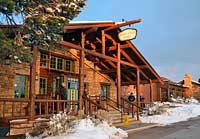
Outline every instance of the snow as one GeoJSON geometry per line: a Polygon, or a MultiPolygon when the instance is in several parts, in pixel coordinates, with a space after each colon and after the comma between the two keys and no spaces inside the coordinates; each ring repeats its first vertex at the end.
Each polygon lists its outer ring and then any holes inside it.
{"type": "MultiPolygon", "coordinates": [[[[196,117],[200,115],[200,104],[197,100],[193,99],[185,99],[184,102],[179,98],[178,99],[171,99],[175,101],[176,100],[176,102],[168,102],[169,108],[165,109],[161,113],[161,114],[152,115],[150,116],[148,115],[140,117],[140,120],[144,123],[157,123],[161,125],[166,125],[182,121],[187,121],[188,119],[196,117]],[[177,103],[178,102],[180,103],[177,103]]],[[[155,107],[158,107],[158,103],[157,105],[156,104],[152,109],[151,107],[150,110],[155,109],[155,107]]],[[[161,106],[164,104],[160,103],[159,104],[161,106]]]]}
{"type": "MultiPolygon", "coordinates": [[[[67,114],[57,114],[52,117],[50,123],[49,121],[51,129],[49,131],[53,134],[47,134],[50,136],[46,136],[45,139],[124,139],[128,137],[128,133],[123,130],[110,125],[105,121],[100,121],[100,120],[88,117],[84,119],[75,119],[73,122],[73,126],[69,128],[67,128],[64,121],[70,120],[68,116],[67,118],[67,114]],[[61,132],[62,129],[65,132],[61,132]],[[56,129],[56,132],[53,131],[56,129]]],[[[153,112],[154,115],[148,116],[150,115],[144,115],[140,117],[140,120],[144,123],[157,123],[161,125],[166,125],[182,121],[185,121],[191,118],[192,118],[196,117],[200,115],[200,103],[196,100],[192,98],[188,99],[184,99],[179,97],[175,99],[171,99],[172,102],[156,102],[153,107],[149,108],[149,111],[153,112]]],[[[27,135],[27,139],[41,139],[45,137],[41,135],[37,137],[30,137],[30,135],[27,135]]]]}
{"type": "MultiPolygon", "coordinates": [[[[44,139],[123,139],[128,137],[128,133],[119,128],[117,128],[113,126],[108,125],[106,121],[100,122],[99,120],[98,124],[94,122],[89,118],[87,118],[85,119],[78,120],[77,119],[75,128],[70,132],[65,133],[55,136],[49,136],[44,139]]],[[[42,139],[42,136],[37,137],[33,137],[27,136],[27,139],[42,139]]]]}

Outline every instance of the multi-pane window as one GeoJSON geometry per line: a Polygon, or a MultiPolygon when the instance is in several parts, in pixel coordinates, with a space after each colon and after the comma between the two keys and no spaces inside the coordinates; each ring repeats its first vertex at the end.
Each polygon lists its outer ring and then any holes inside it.
{"type": "Polygon", "coordinates": [[[47,65],[47,55],[42,53],[41,52],[40,59],[40,66],[42,67],[46,67],[47,65]]]}
{"type": "Polygon", "coordinates": [[[39,94],[41,94],[42,95],[47,93],[47,79],[45,78],[40,78],[40,82],[39,83],[40,87],[39,90],[39,94]]]}
{"type": "Polygon", "coordinates": [[[65,70],[71,72],[73,72],[74,68],[74,61],[70,60],[64,60],[63,58],[59,58],[57,57],[51,56],[50,63],[50,68],[52,69],[61,70],[65,70]]]}
{"type": "Polygon", "coordinates": [[[106,101],[107,97],[109,97],[109,93],[110,85],[105,84],[101,84],[101,96],[104,101],[105,99],[106,101]]]}
{"type": "Polygon", "coordinates": [[[74,66],[74,61],[68,60],[66,60],[66,71],[68,71],[73,72],[74,66]]]}
{"type": "Polygon", "coordinates": [[[50,68],[55,69],[56,69],[56,57],[51,56],[51,61],[50,59],[51,64],[50,62],[50,68]]]}
{"type": "Polygon", "coordinates": [[[15,98],[23,98],[27,97],[27,92],[26,94],[27,90],[27,76],[25,75],[18,75],[17,73],[16,77],[15,86],[14,94],[15,98]]]}
{"type": "Polygon", "coordinates": [[[63,59],[61,58],[57,58],[57,69],[59,70],[63,70],[63,59]]]}
{"type": "Polygon", "coordinates": [[[66,71],[71,71],[71,61],[70,60],[66,60],[66,71]]]}

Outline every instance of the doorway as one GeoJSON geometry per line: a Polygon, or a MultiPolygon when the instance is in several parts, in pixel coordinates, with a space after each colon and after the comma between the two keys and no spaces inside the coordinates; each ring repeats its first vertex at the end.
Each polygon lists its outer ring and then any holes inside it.
{"type": "MultiPolygon", "coordinates": [[[[67,78],[68,88],[68,98],[67,96],[68,100],[73,101],[78,101],[78,83],[78,79],[74,78],[67,78]]],[[[78,108],[78,102],[74,105],[73,102],[70,102],[69,106],[70,104],[70,110],[77,110],[78,108]]]]}

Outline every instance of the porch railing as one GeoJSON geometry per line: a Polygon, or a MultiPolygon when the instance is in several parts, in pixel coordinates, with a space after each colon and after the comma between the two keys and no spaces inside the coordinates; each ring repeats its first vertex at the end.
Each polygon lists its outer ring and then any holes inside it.
{"type": "Polygon", "coordinates": [[[101,110],[106,110],[107,112],[107,109],[103,106],[100,104],[100,101],[98,96],[92,97],[94,96],[90,97],[83,97],[85,110],[85,114],[91,115],[95,113],[96,112],[98,111],[96,110],[103,109],[101,110]]]}
{"type": "MultiPolygon", "coordinates": [[[[64,111],[68,112],[68,113],[73,115],[77,114],[78,108],[78,101],[61,100],[35,99],[35,103],[34,107],[35,111],[35,118],[42,117],[48,117],[54,114],[64,111]]],[[[0,118],[15,119],[26,119],[30,118],[30,101],[29,99],[25,99],[7,98],[0,98],[0,118]]]]}

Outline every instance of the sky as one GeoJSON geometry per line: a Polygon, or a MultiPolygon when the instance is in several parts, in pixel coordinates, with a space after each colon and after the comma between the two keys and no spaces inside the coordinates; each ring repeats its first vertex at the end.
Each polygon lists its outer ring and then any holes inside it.
{"type": "Polygon", "coordinates": [[[184,77],[185,73],[191,73],[193,80],[199,81],[198,80],[200,77],[200,63],[198,60],[198,55],[200,52],[200,11],[199,7],[200,3],[200,0],[88,0],[87,5],[77,18],[74,19],[74,21],[112,21],[119,22],[123,19],[128,21],[140,18],[143,20],[139,23],[132,26],[138,30],[138,34],[136,39],[132,41],[145,58],[150,63],[160,76],[166,77],[173,81],[181,81],[184,77]]]}

